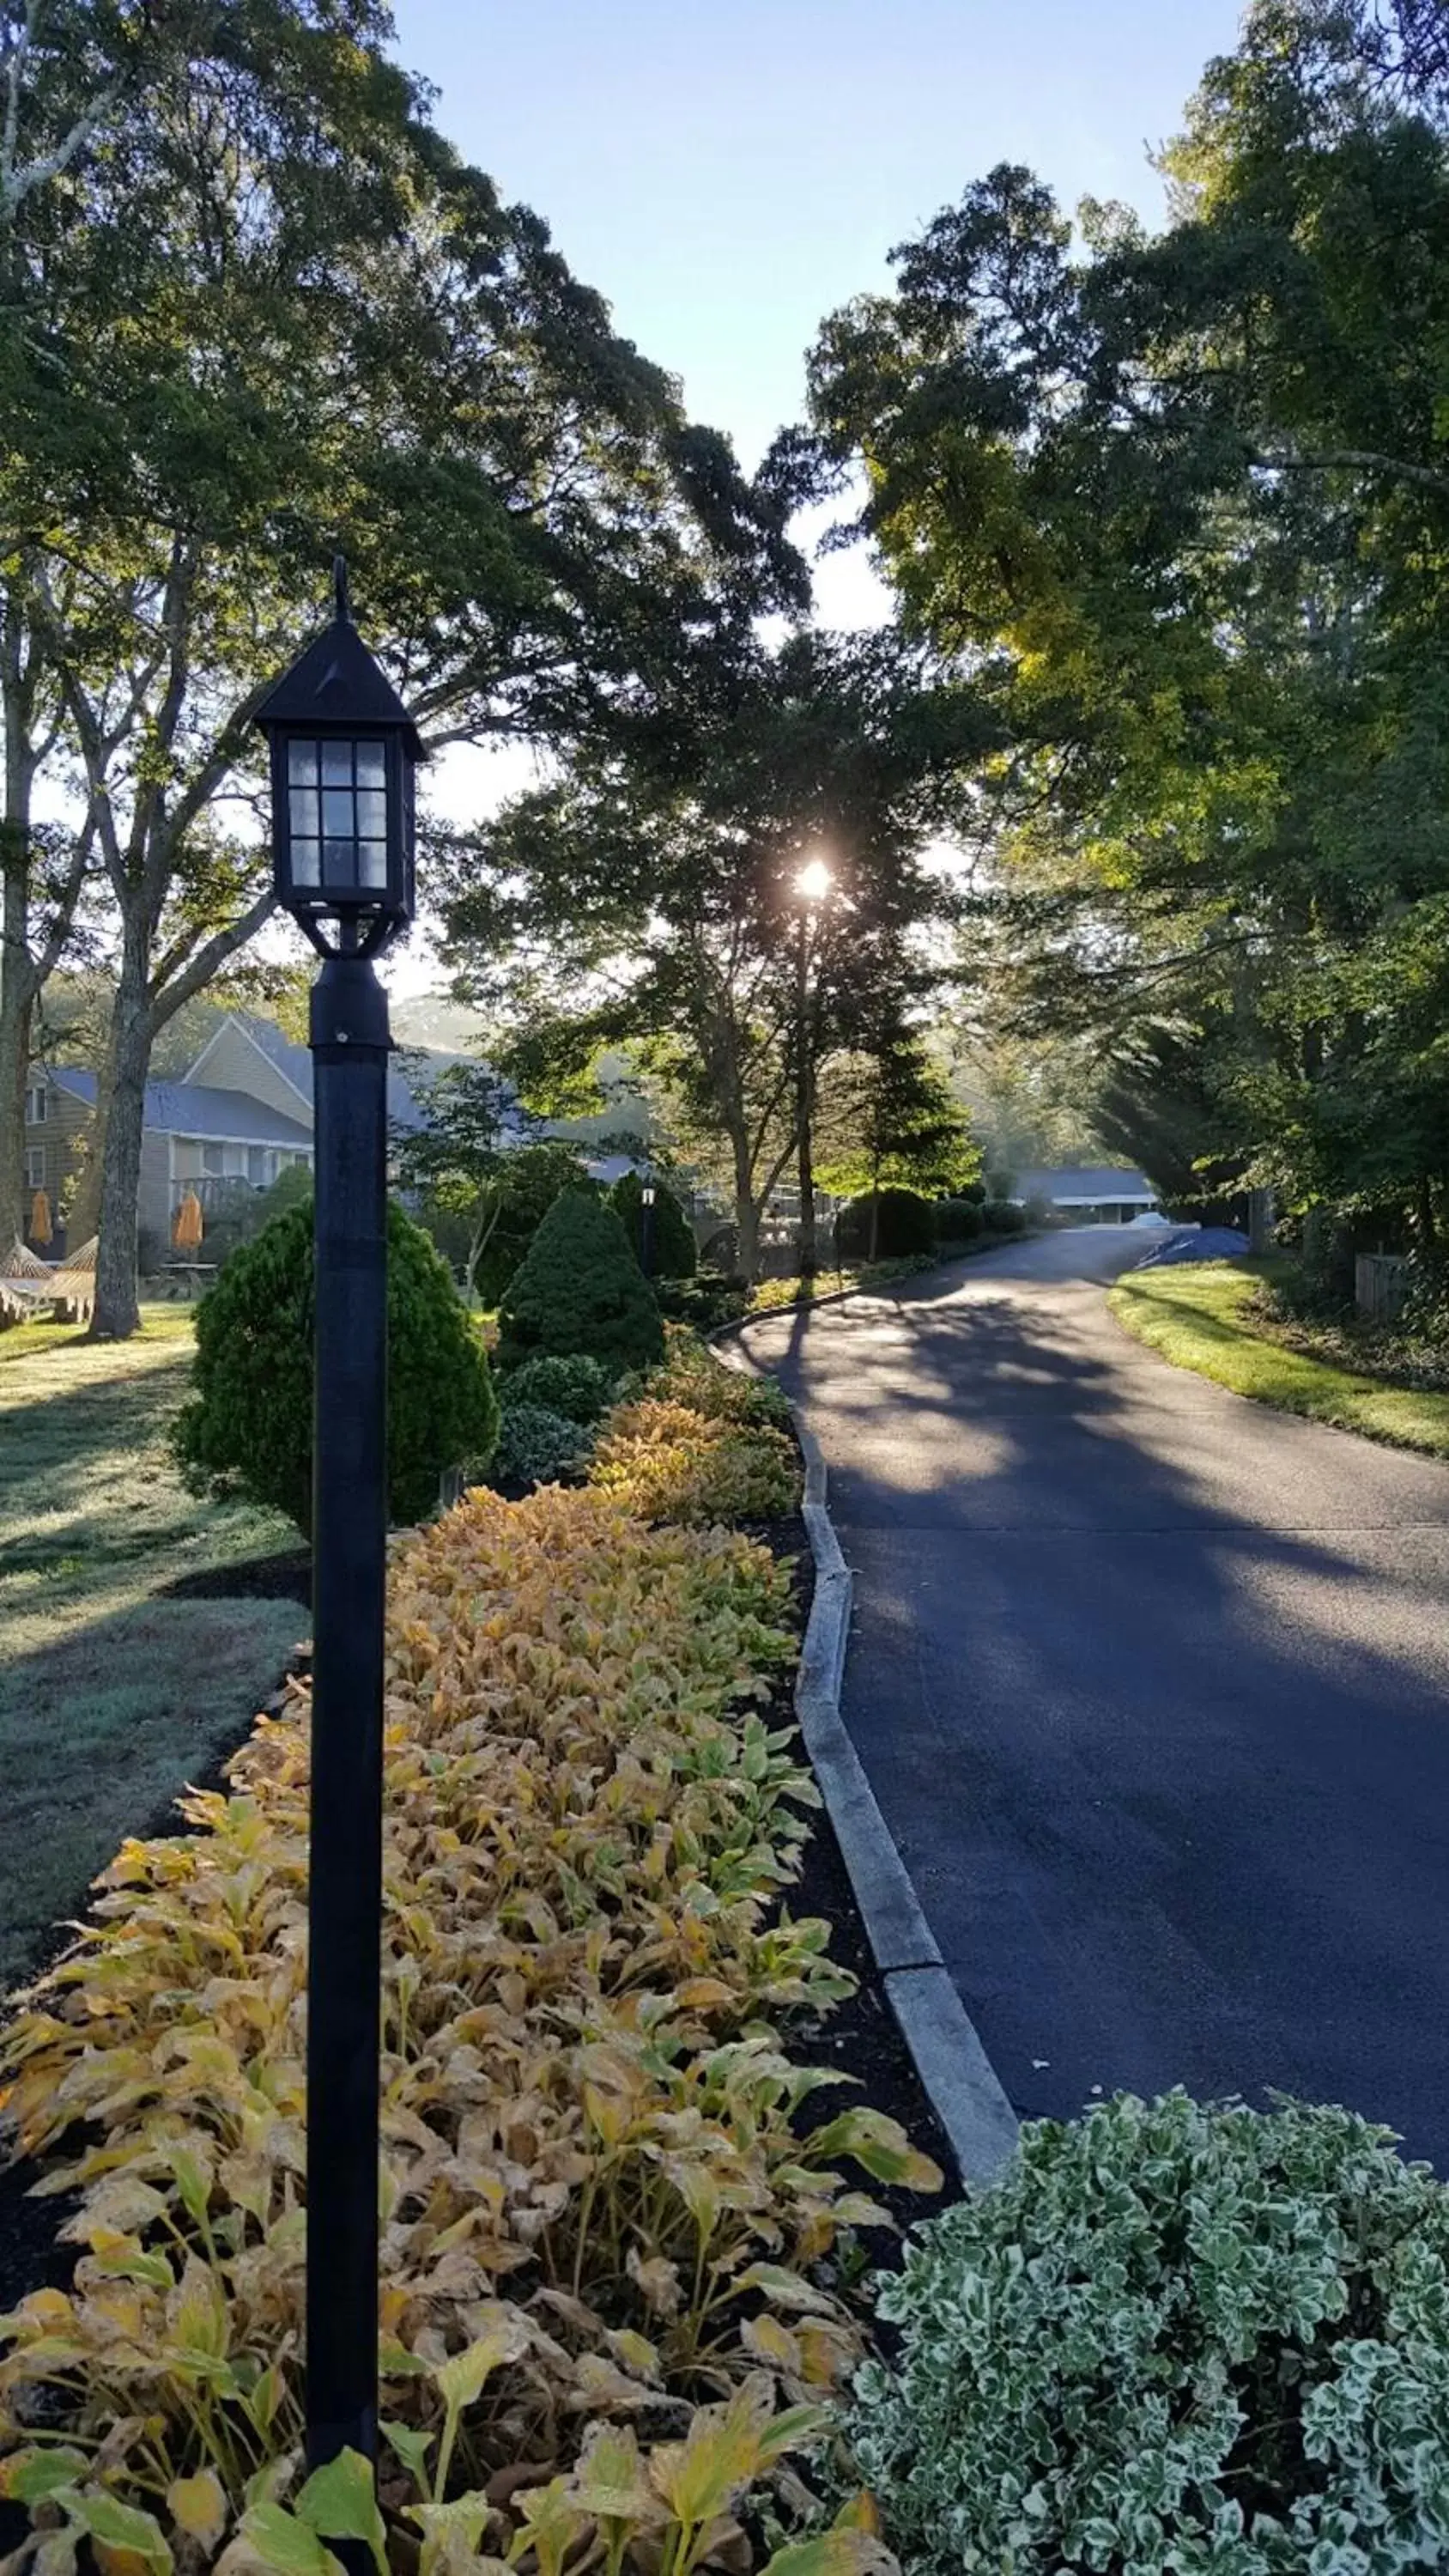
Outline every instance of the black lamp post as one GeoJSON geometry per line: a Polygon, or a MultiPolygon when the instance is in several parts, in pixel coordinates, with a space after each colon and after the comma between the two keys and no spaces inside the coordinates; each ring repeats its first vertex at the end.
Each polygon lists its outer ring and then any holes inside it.
{"type": "Polygon", "coordinates": [[[414,770],[422,748],[404,705],[351,624],[342,559],[337,560],[335,619],[264,698],[255,719],[270,742],[275,891],[325,962],[310,997],[315,1121],[315,1383],[313,1495],[314,1645],[309,1879],[307,2353],[308,2459],[315,2468],[349,2447],[375,2460],[377,2445],[377,2304],[384,1599],[387,1515],[386,1400],[386,1068],[391,1045],[386,1000],[372,963],[413,912],[414,770]]]}
{"type": "Polygon", "coordinates": [[[653,1180],[646,1180],[641,1186],[641,1267],[646,1278],[652,1277],[652,1248],[653,1222],[656,1192],[653,1180]]]}

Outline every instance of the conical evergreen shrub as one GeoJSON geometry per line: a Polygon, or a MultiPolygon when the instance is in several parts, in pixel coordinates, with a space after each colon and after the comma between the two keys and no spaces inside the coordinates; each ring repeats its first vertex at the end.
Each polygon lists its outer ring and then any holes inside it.
{"type": "Polygon", "coordinates": [[[539,1226],[528,1253],[507,1287],[500,1311],[498,1359],[505,1371],[541,1353],[564,1355],[583,1353],[598,1359],[610,1373],[652,1365],[663,1358],[663,1333],[657,1302],[637,1263],[618,1215],[601,1200],[572,1188],[559,1195],[539,1226]]]}
{"type": "MultiPolygon", "coordinates": [[[[307,1533],[311,1522],[313,1405],[313,1214],[310,1202],[279,1215],[233,1256],[197,1309],[193,1395],[173,1426],[173,1446],[189,1482],[198,1490],[236,1490],[288,1514],[307,1533]]],[[[418,1521],[436,1505],[443,1472],[460,1467],[481,1475],[498,1441],[498,1405],[487,1363],[442,1259],[422,1229],[393,1204],[388,1207],[388,1442],[389,1518],[398,1526],[418,1521]]]]}
{"type": "Polygon", "coordinates": [[[648,1260],[645,1259],[645,1215],[640,1174],[629,1170],[609,1189],[608,1200],[623,1224],[634,1252],[647,1277],[671,1279],[693,1277],[697,1266],[697,1247],[693,1228],[678,1201],[663,1184],[654,1183],[656,1195],[648,1231],[648,1260]]]}

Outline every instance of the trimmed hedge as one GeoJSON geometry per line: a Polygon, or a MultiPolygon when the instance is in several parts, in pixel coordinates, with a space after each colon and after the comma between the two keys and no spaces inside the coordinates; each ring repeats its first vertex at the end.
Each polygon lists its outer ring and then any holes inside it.
{"type": "Polygon", "coordinates": [[[599,1198],[570,1188],[559,1195],[539,1226],[529,1250],[505,1292],[499,1319],[498,1363],[506,1372],[541,1354],[592,1356],[609,1372],[649,1366],[663,1357],[664,1341],[658,1305],[639,1268],[618,1215],[599,1198]]]}
{"type": "Polygon", "coordinates": [[[962,1196],[938,1201],[935,1210],[938,1240],[943,1244],[965,1244],[977,1240],[983,1232],[985,1220],[982,1202],[962,1196]]]}
{"type": "Polygon", "coordinates": [[[524,1363],[502,1382],[501,1399],[506,1414],[526,1405],[546,1409],[578,1425],[590,1425],[601,1416],[610,1397],[609,1375],[598,1360],[582,1353],[570,1355],[542,1354],[524,1363]]]}
{"type": "Polygon", "coordinates": [[[837,1242],[840,1252],[851,1259],[894,1258],[930,1253],[936,1246],[936,1219],[934,1205],[916,1190],[893,1186],[849,1200],[837,1216],[837,1242]],[[879,1210],[875,1244],[871,1242],[873,1204],[879,1210]]]}
{"type": "Polygon", "coordinates": [[[988,1231],[1006,1235],[1019,1234],[1024,1230],[1027,1222],[1025,1210],[1022,1206],[1010,1200],[987,1200],[983,1213],[985,1225],[988,1231]]]}
{"type": "MultiPolygon", "coordinates": [[[[312,1501],[313,1365],[313,1213],[310,1203],[287,1210],[236,1252],[197,1309],[193,1393],[172,1430],[174,1452],[193,1491],[240,1491],[286,1514],[310,1533],[312,1501]]],[[[447,1265],[425,1232],[392,1203],[388,1209],[388,1451],[390,1519],[400,1526],[419,1521],[436,1507],[442,1474],[457,1467],[486,1469],[498,1435],[498,1405],[487,1362],[457,1295],[447,1265]]]]}

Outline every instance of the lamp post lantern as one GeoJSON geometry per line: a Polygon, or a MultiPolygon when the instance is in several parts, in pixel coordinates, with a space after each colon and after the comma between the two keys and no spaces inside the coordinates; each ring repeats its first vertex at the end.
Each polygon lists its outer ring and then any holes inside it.
{"type": "MultiPolygon", "coordinates": [[[[255,720],[270,742],[275,892],[324,961],[311,995],[315,1173],[312,1711],[307,2076],[307,2416],[309,2465],[317,2467],[349,2447],[376,2459],[383,1651],[387,1510],[386,1403],[386,1070],[391,1044],[385,993],[372,964],[413,911],[414,770],[422,749],[406,708],[352,624],[342,561],[337,559],[335,618],[261,701],[255,720]]],[[[344,2560],[370,2566],[369,2551],[341,2544],[344,2560]]]]}
{"type": "Polygon", "coordinates": [[[655,1185],[652,1180],[646,1180],[641,1187],[641,1266],[646,1279],[652,1277],[652,1244],[654,1211],[656,1194],[655,1185]]]}

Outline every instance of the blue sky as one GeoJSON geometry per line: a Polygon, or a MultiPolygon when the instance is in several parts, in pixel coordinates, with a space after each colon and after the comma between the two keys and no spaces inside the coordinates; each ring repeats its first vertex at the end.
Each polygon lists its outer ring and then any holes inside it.
{"type": "Polygon", "coordinates": [[[802,356],[824,314],[855,293],[886,283],[885,254],[1000,159],[1026,161],[1071,205],[1084,193],[1125,198],[1155,217],[1163,200],[1146,151],[1171,133],[1207,57],[1234,44],[1238,0],[527,0],[394,0],[400,57],[438,87],[437,121],[465,154],[544,215],[575,272],[610,298],[618,327],[682,380],[692,414],[732,433],[747,466],[803,404],[802,356]]]}

